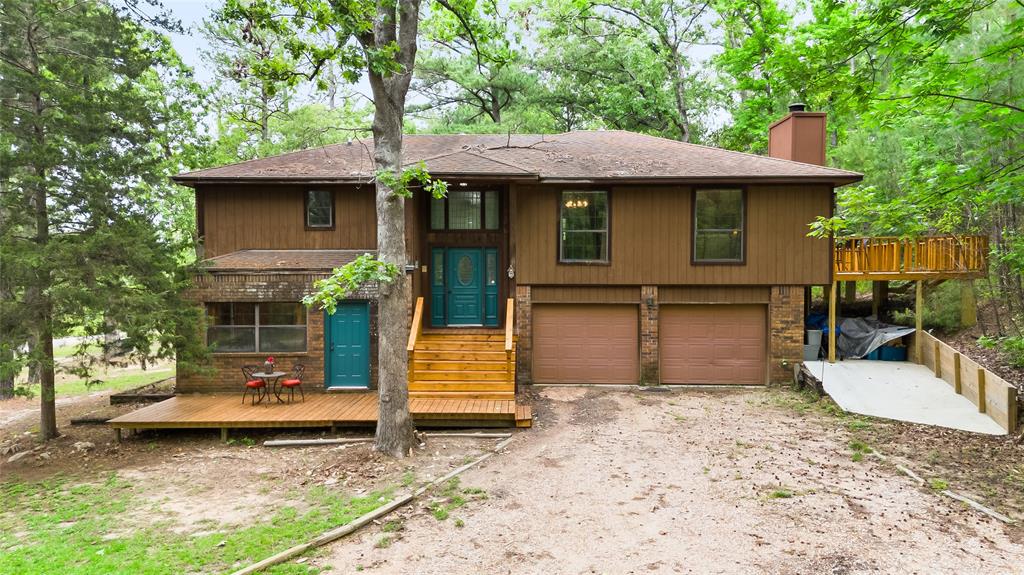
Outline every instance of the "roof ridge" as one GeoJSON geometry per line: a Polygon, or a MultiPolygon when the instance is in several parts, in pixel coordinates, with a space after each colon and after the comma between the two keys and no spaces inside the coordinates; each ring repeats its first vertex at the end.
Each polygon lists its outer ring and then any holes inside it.
{"type": "Polygon", "coordinates": [[[609,131],[621,132],[669,142],[686,146],[721,152],[741,155],[754,158],[776,162],[791,163],[826,169],[845,174],[859,176],[859,173],[839,168],[780,158],[741,151],[681,141],[639,132],[633,132],[628,130],[617,129],[609,131]]]}
{"type": "Polygon", "coordinates": [[[511,167],[521,171],[522,172],[528,174],[539,175],[539,173],[511,163],[499,160],[485,156],[484,155],[467,150],[463,150],[468,154],[496,163],[511,167]]]}

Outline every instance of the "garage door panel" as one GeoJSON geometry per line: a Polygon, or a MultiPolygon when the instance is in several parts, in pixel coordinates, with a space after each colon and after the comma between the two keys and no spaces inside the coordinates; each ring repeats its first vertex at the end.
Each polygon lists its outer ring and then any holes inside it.
{"type": "Polygon", "coordinates": [[[573,305],[535,304],[533,311],[533,380],[539,383],[637,383],[639,375],[638,309],[631,305],[573,305]]]}
{"type": "Polygon", "coordinates": [[[663,383],[749,384],[764,384],[766,377],[766,310],[764,305],[663,305],[660,310],[660,337],[661,379],[663,383]]]}

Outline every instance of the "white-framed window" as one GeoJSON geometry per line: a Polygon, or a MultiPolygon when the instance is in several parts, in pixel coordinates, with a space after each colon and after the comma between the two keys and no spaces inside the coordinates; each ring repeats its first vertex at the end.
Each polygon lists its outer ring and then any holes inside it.
{"type": "Polygon", "coordinates": [[[573,191],[566,190],[561,193],[560,201],[559,250],[559,261],[570,263],[607,263],[609,259],[609,205],[608,192],[599,190],[573,191]]]}
{"type": "Polygon", "coordinates": [[[211,302],[206,304],[207,316],[207,343],[213,345],[213,353],[273,353],[306,351],[306,307],[299,302],[211,302]]]}

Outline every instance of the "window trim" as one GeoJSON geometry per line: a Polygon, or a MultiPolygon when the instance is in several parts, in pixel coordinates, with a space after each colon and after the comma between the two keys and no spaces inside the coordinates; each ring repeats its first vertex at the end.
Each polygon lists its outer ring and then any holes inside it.
{"type": "Polygon", "coordinates": [[[443,202],[444,228],[432,228],[432,206],[435,199],[428,194],[427,202],[426,227],[428,233],[451,233],[455,234],[462,233],[501,233],[504,229],[504,223],[503,194],[501,189],[489,186],[468,186],[464,188],[451,189],[451,185],[448,194],[439,199],[443,202]],[[450,229],[448,199],[453,192],[477,192],[481,193],[480,214],[480,228],[466,228],[450,229]],[[486,191],[496,193],[497,217],[497,227],[493,229],[486,228],[486,211],[488,204],[486,191]]]}
{"type": "MultiPolygon", "coordinates": [[[[209,304],[254,304],[254,325],[237,325],[231,324],[230,327],[252,328],[254,332],[254,351],[223,351],[211,350],[211,355],[247,355],[245,356],[272,354],[279,355],[308,355],[310,346],[309,333],[309,311],[306,310],[305,323],[285,325],[275,324],[261,324],[260,309],[261,304],[282,303],[294,304],[302,306],[302,302],[295,302],[284,300],[248,301],[230,300],[232,301],[211,301],[203,302],[204,311],[208,310],[209,304]],[[260,351],[260,327],[298,327],[305,327],[305,334],[304,349],[293,351],[260,351]]],[[[209,328],[218,326],[207,325],[204,331],[204,340],[206,345],[210,346],[209,335],[209,328]]]]}
{"type": "MultiPolygon", "coordinates": [[[[612,221],[612,191],[608,188],[566,188],[558,191],[556,205],[557,236],[556,249],[556,261],[558,265],[610,266],[612,261],[612,243],[611,239],[612,221]],[[606,198],[606,217],[605,242],[606,259],[584,260],[564,259],[562,249],[562,210],[564,206],[564,193],[586,192],[590,193],[603,192],[606,198]]],[[[573,230],[577,231],[589,231],[587,230],[573,230]]],[[[601,230],[590,230],[598,232],[601,230]]]]}
{"type": "Polygon", "coordinates": [[[705,185],[692,187],[690,198],[690,263],[694,266],[714,265],[725,266],[742,266],[747,264],[748,242],[748,188],[744,185],[705,185]],[[697,212],[696,207],[697,193],[702,190],[739,190],[741,194],[741,257],[737,259],[719,260],[697,259],[696,254],[697,225],[696,218],[697,212]]]}
{"type": "Polygon", "coordinates": [[[336,197],[335,190],[331,189],[317,188],[308,188],[303,190],[303,197],[304,201],[303,208],[303,212],[304,224],[306,231],[331,231],[335,229],[336,219],[336,197]],[[310,192],[326,192],[330,194],[330,218],[331,222],[329,226],[317,225],[310,225],[309,220],[309,200],[310,192]]]}

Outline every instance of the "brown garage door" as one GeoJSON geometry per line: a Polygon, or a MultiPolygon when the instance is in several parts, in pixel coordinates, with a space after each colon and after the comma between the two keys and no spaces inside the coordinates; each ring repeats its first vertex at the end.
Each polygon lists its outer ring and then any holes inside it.
{"type": "Polygon", "coordinates": [[[638,383],[639,376],[638,308],[631,305],[534,304],[533,309],[533,381],[540,383],[638,383]]]}
{"type": "Polygon", "coordinates": [[[764,384],[766,380],[765,350],[766,346],[766,308],[761,305],[662,305],[659,310],[660,316],[659,330],[662,383],[699,384],[764,384]]]}

